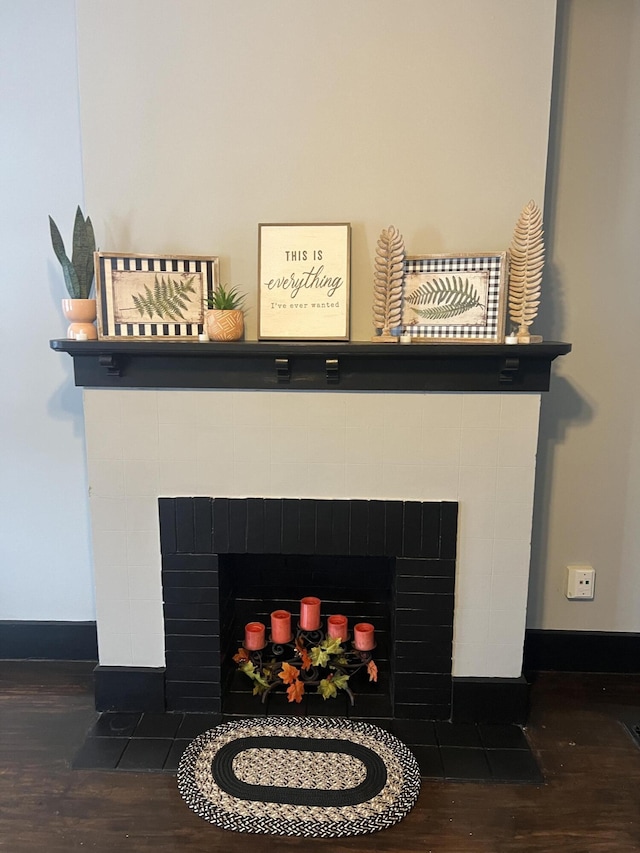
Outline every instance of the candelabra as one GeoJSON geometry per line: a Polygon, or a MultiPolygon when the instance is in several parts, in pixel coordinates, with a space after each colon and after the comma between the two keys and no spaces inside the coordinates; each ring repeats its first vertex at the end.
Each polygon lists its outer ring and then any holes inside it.
{"type": "Polygon", "coordinates": [[[348,696],[351,705],[355,705],[355,696],[348,683],[352,676],[366,667],[369,673],[370,680],[377,680],[377,671],[372,654],[375,644],[369,650],[357,649],[348,632],[345,639],[328,637],[322,629],[306,630],[298,625],[295,634],[286,642],[274,642],[271,636],[263,648],[247,650],[243,645],[234,658],[243,672],[254,682],[254,692],[260,694],[263,703],[275,689],[296,683],[302,685],[302,690],[298,689],[296,694],[299,698],[290,697],[290,701],[300,701],[307,687],[316,687],[324,695],[335,696],[338,688],[344,690],[348,696]]]}

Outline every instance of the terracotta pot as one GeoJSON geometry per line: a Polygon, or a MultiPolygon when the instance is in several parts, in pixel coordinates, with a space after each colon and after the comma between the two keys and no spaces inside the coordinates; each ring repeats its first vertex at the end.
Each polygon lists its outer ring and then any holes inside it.
{"type": "Polygon", "coordinates": [[[78,332],[84,332],[87,336],[87,340],[97,340],[97,331],[94,323],[96,316],[96,299],[62,299],[62,307],[64,316],[69,320],[72,321],[67,331],[67,338],[75,339],[78,332]]]}
{"type": "Polygon", "coordinates": [[[205,326],[209,339],[213,341],[234,341],[242,338],[244,331],[244,322],[243,311],[238,309],[232,310],[211,309],[205,312],[205,326]]]}

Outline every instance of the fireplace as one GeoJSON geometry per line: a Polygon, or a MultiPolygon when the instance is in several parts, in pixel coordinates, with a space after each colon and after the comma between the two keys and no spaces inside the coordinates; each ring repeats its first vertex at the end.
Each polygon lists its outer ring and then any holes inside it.
{"type": "MultiPolygon", "coordinates": [[[[158,507],[158,499],[168,495],[176,499],[176,529],[182,529],[183,499],[196,501],[185,525],[191,530],[193,514],[207,511],[212,496],[241,502],[253,495],[283,503],[283,507],[307,508],[307,501],[348,502],[357,516],[359,501],[408,507],[433,501],[459,504],[453,624],[452,713],[459,721],[461,712],[495,722],[521,720],[527,710],[522,666],[539,403],[540,394],[494,393],[432,393],[181,390],[151,391],[86,389],[84,397],[92,508],[100,663],[95,675],[97,710],[118,709],[165,710],[165,668],[167,662],[158,507]]],[[[210,561],[217,550],[195,550],[210,561]]],[[[346,556],[339,543],[333,543],[331,553],[346,556]]],[[[282,551],[296,554],[285,540],[282,551]]],[[[315,525],[322,526],[322,509],[315,525]]]]}
{"type": "Polygon", "coordinates": [[[283,713],[286,696],[275,692],[264,705],[252,695],[248,679],[236,671],[231,659],[242,639],[244,622],[260,617],[266,622],[269,611],[283,605],[295,613],[297,601],[307,593],[322,597],[324,615],[340,611],[353,622],[366,619],[375,625],[378,642],[375,657],[380,673],[378,689],[372,690],[362,672],[352,686],[356,696],[353,708],[343,699],[326,701],[313,694],[288,712],[343,713],[362,718],[450,719],[451,713],[451,679],[457,504],[449,502],[354,501],[271,499],[163,498],[159,499],[166,659],[165,699],[168,710],[220,712],[227,714],[283,713]]]}
{"type": "MultiPolygon", "coordinates": [[[[409,506],[435,501],[459,505],[452,648],[452,715],[459,721],[517,722],[526,714],[526,686],[522,673],[540,394],[549,388],[552,360],[570,351],[570,344],[493,345],[439,344],[406,347],[359,342],[310,344],[246,342],[230,345],[127,341],[78,342],[53,340],[52,347],[73,357],[76,384],[84,386],[84,407],[92,529],[99,659],[96,675],[97,710],[165,710],[165,668],[172,655],[165,629],[162,566],[172,554],[161,555],[157,499],[171,495],[176,501],[176,529],[180,529],[181,498],[195,502],[187,515],[210,512],[211,496],[243,501],[252,513],[252,495],[302,509],[308,500],[334,506],[349,503],[352,518],[362,503],[409,506]]],[[[168,680],[176,699],[214,699],[202,678],[207,659],[194,679],[208,695],[179,695],[186,671],[168,680]]],[[[203,559],[209,567],[216,552],[209,547],[203,559]]],[[[169,620],[183,612],[176,603],[169,620]]]]}

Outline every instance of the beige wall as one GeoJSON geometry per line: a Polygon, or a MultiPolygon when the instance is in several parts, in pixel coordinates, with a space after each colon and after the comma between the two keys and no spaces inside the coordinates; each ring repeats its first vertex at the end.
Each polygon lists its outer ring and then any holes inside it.
{"type": "MultiPolygon", "coordinates": [[[[67,232],[83,188],[78,169],[83,156],[87,201],[103,249],[221,253],[224,278],[255,288],[257,222],[269,219],[350,219],[354,224],[354,338],[370,336],[371,260],[379,229],[393,222],[404,231],[411,252],[493,248],[507,246],[515,215],[530,196],[541,201],[555,3],[506,0],[454,2],[351,0],[347,3],[106,0],[77,0],[82,108],[83,153],[77,141],[74,3],[49,0],[46,15],[34,12],[35,2],[1,4],[6,65],[12,69],[2,150],[8,189],[4,196],[8,266],[0,286],[11,301],[16,279],[37,288],[28,331],[8,313],[2,340],[28,369],[12,379],[1,435],[9,453],[3,472],[9,498],[3,511],[6,550],[0,572],[4,619],[88,619],[93,609],[87,539],[80,390],[73,387],[71,360],[48,351],[47,340],[65,333],[59,303],[65,287],[49,246],[45,215],[51,211],[67,232]],[[34,495],[41,503],[38,543],[32,538],[34,495]],[[65,486],[65,506],[50,501],[62,481],[65,486]]],[[[575,351],[555,364],[552,391],[543,398],[529,624],[552,628],[639,630],[640,429],[637,394],[639,290],[635,248],[639,222],[640,9],[636,0],[560,0],[561,36],[546,218],[550,259],[538,329],[549,339],[571,340],[575,351]],[[562,597],[566,562],[591,561],[598,571],[596,601],[571,605],[562,597]]],[[[255,312],[251,312],[249,334],[255,335],[255,312]]]]}
{"type": "Polygon", "coordinates": [[[382,0],[234,2],[230,0],[78,0],[79,67],[86,207],[92,216],[102,250],[220,254],[222,279],[249,290],[248,338],[256,338],[257,224],[262,221],[350,221],[352,225],[352,339],[366,340],[371,334],[372,262],[379,230],[392,223],[402,230],[409,252],[486,251],[507,248],[519,210],[531,197],[543,203],[554,41],[555,0],[532,3],[507,0],[403,0],[391,6],[382,0]]]}
{"type": "MultiPolygon", "coordinates": [[[[392,222],[402,229],[410,252],[497,248],[508,244],[514,216],[527,198],[542,199],[554,4],[402,2],[390,21],[387,5],[369,1],[349,4],[271,3],[79,3],[80,69],[87,197],[105,248],[150,251],[185,251],[221,253],[223,278],[254,288],[256,223],[271,220],[351,220],[354,225],[352,337],[369,337],[371,258],[379,229],[392,222]]],[[[556,363],[552,390],[543,400],[529,614],[530,627],[602,630],[640,630],[637,515],[639,507],[640,427],[632,381],[639,354],[635,327],[640,298],[632,248],[639,228],[639,5],[633,0],[575,0],[561,3],[554,118],[546,222],[549,257],[539,329],[548,338],[573,341],[574,353],[556,363]],[[564,567],[571,562],[593,563],[597,571],[597,594],[593,603],[569,603],[564,596],[564,567]]],[[[255,336],[255,314],[249,316],[249,336],[255,336]]]]}
{"type": "Polygon", "coordinates": [[[640,287],[636,249],[640,233],[640,4],[635,0],[573,0],[559,5],[560,30],[547,220],[551,250],[541,322],[544,335],[573,341],[574,352],[558,364],[551,393],[543,400],[528,625],[545,628],[626,631],[640,631],[640,424],[638,406],[640,287]],[[585,562],[597,568],[595,601],[571,603],[564,596],[565,565],[585,562]]]}
{"type": "MultiPolygon", "coordinates": [[[[409,252],[486,251],[507,248],[517,215],[529,198],[543,200],[556,0],[531,3],[496,0],[406,0],[393,4],[379,0],[270,0],[112,0],[108,2],[78,1],[79,57],[84,168],[87,202],[103,249],[148,252],[185,252],[221,255],[221,280],[246,287],[255,306],[258,222],[274,221],[350,221],[353,225],[352,339],[370,338],[372,261],[379,230],[393,223],[403,232],[409,252]]],[[[248,314],[248,338],[256,337],[256,310],[248,314]]]]}

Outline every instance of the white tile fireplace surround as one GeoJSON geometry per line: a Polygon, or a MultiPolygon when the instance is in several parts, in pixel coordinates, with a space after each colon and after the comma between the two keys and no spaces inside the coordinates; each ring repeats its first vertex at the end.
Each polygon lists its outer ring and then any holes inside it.
{"type": "Polygon", "coordinates": [[[454,633],[453,676],[518,678],[521,674],[529,571],[531,529],[540,393],[429,393],[314,391],[139,390],[85,389],[84,394],[100,665],[124,667],[161,667],[165,665],[164,648],[158,498],[179,496],[368,499],[459,502],[454,633]]]}

